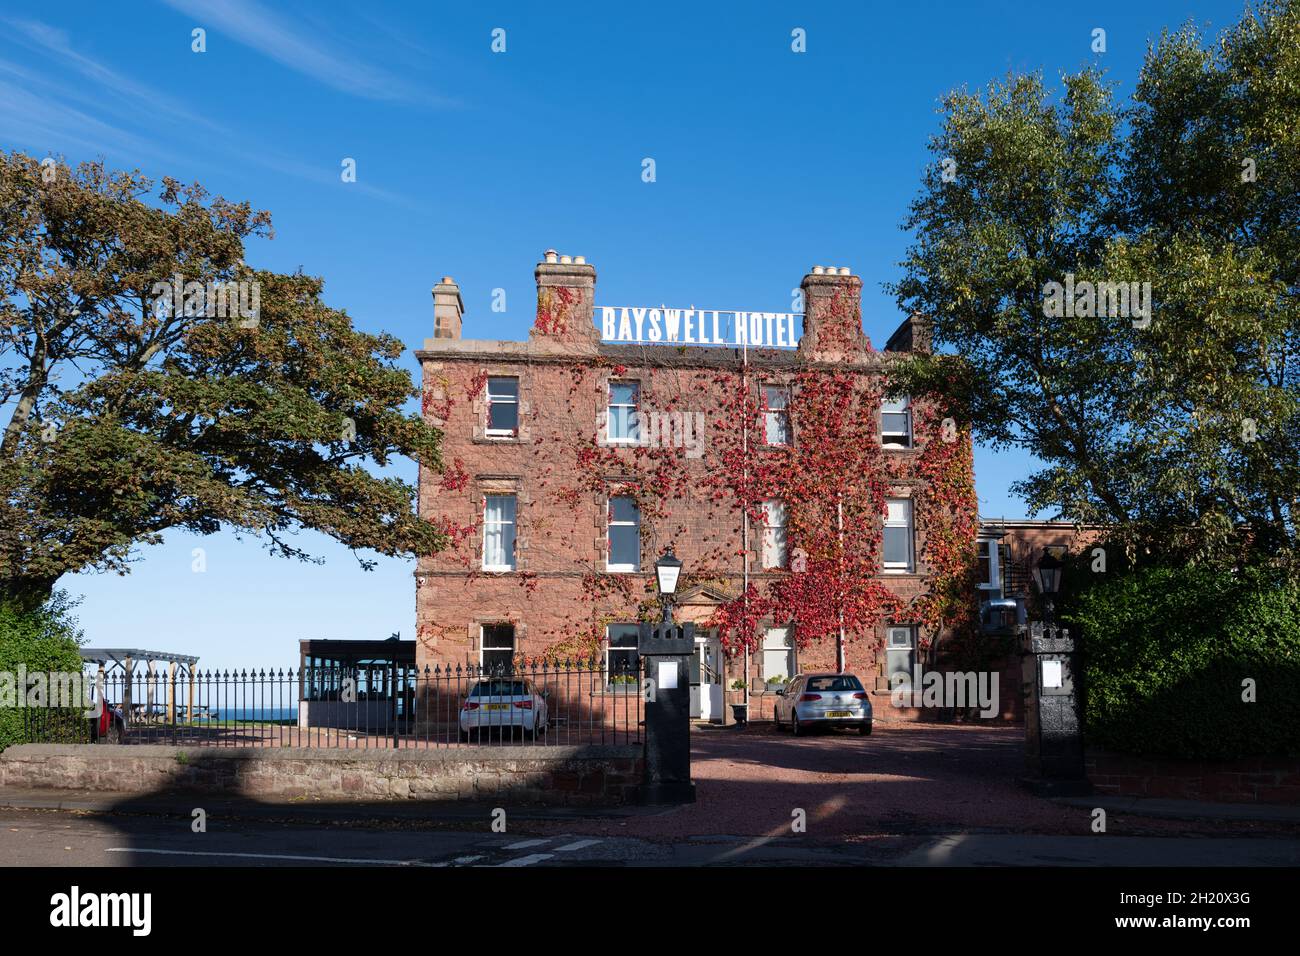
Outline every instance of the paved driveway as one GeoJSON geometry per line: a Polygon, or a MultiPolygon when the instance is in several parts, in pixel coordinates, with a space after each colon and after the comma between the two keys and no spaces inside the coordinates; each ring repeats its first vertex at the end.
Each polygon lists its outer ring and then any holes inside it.
{"type": "Polygon", "coordinates": [[[797,738],[760,724],[746,730],[696,730],[693,742],[693,771],[697,783],[698,805],[663,819],[684,834],[717,833],[757,835],[789,834],[795,809],[806,810],[810,838],[840,839],[854,835],[948,832],[955,828],[1012,828],[1023,831],[1088,833],[1088,813],[1081,808],[1065,807],[1032,796],[1016,783],[1023,761],[1023,731],[1019,728],[982,728],[975,726],[904,724],[878,725],[873,735],[864,738],[851,731],[833,731],[797,738]]]}
{"type": "MultiPolygon", "coordinates": [[[[620,821],[583,821],[582,832],[629,835],[654,840],[678,840],[720,835],[780,838],[790,836],[794,810],[806,812],[806,840],[834,842],[879,841],[957,833],[1043,834],[1057,836],[1092,836],[1091,807],[1067,806],[1034,796],[1017,784],[1023,768],[1023,730],[1018,727],[898,723],[878,726],[869,738],[845,730],[797,738],[760,723],[745,729],[698,729],[693,736],[693,772],[697,785],[697,804],[620,821]]],[[[1150,819],[1111,813],[1106,832],[1112,835],[1254,832],[1254,825],[1150,819]]]]}

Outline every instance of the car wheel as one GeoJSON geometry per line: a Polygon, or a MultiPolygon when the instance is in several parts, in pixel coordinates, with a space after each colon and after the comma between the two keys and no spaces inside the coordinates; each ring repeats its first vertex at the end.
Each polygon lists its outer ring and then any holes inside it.
{"type": "Polygon", "coordinates": [[[794,736],[798,737],[804,735],[804,731],[801,730],[796,711],[792,707],[791,714],[791,729],[794,736]]]}
{"type": "Polygon", "coordinates": [[[872,731],[872,720],[866,720],[860,727],[860,735],[865,736],[871,735],[872,731]]]}
{"type": "Polygon", "coordinates": [[[108,743],[113,744],[118,744],[122,743],[123,734],[121,725],[115,722],[110,722],[110,726],[108,731],[107,738],[108,743]]]}

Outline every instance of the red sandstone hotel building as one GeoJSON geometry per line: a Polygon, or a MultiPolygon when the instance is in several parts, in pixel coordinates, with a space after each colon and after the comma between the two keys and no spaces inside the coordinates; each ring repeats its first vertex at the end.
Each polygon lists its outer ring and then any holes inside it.
{"type": "MultiPolygon", "coordinates": [[[[748,439],[755,449],[798,440],[786,411],[790,378],[799,371],[851,367],[878,374],[907,351],[929,349],[922,321],[905,319],[880,352],[872,349],[861,329],[860,279],[847,269],[815,267],[801,282],[804,310],[800,335],[795,314],[731,314],[608,309],[594,303],[596,269],[583,260],[548,252],[535,269],[539,316],[527,342],[467,338],[460,290],[449,277],[434,288],[435,332],[416,353],[422,367],[424,415],[443,432],[444,472],[421,471],[419,513],[449,529],[454,546],[419,561],[417,569],[417,665],[496,664],[524,658],[601,655],[612,671],[635,659],[637,615],[653,613],[655,559],[670,544],[684,564],[675,617],[698,623],[691,704],[700,718],[723,720],[724,695],[739,677],[758,690],[772,677],[835,665],[834,640],[798,647],[788,621],[760,620],[747,674],[743,655],[725,655],[717,631],[707,626],[715,611],[751,584],[789,573],[782,502],[764,502],[761,522],[702,491],[721,463],[709,427],[722,403],[709,400],[721,376],[745,385],[763,408],[748,439]],[[621,493],[644,445],[673,436],[685,447],[673,466],[685,470],[684,491],[664,514],[644,515],[635,495],[621,493]],[[706,580],[686,577],[707,566],[706,580]]],[[[912,432],[913,407],[903,396],[882,401],[876,438],[893,461],[877,579],[909,602],[928,590],[931,573],[926,528],[918,525],[915,505],[928,488],[915,466],[925,440],[912,432]]],[[[916,621],[896,620],[848,643],[847,666],[879,693],[886,693],[890,673],[910,672],[930,636],[916,621]]]]}

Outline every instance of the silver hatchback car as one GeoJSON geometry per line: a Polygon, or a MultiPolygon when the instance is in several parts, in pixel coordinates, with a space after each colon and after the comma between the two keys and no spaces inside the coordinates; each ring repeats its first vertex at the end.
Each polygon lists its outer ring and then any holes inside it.
{"type": "Polygon", "coordinates": [[[782,691],[778,691],[774,712],[778,730],[787,727],[797,736],[817,727],[842,726],[857,727],[861,735],[868,735],[872,732],[873,712],[869,697],[856,675],[843,673],[815,673],[804,675],[796,675],[782,691]]]}

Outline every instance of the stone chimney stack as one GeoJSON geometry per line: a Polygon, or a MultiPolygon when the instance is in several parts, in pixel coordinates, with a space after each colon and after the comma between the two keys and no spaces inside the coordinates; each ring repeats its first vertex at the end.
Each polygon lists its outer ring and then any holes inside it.
{"type": "Polygon", "coordinates": [[[800,357],[812,361],[833,362],[864,359],[872,347],[862,329],[861,306],[862,280],[846,267],[833,267],[814,266],[812,272],[804,277],[801,284],[805,306],[804,327],[798,350],[800,357]]]}
{"type": "Polygon", "coordinates": [[[932,327],[928,319],[919,313],[912,313],[891,336],[885,345],[885,351],[896,352],[930,352],[932,348],[932,327]]]}
{"type": "Polygon", "coordinates": [[[464,309],[459,287],[451,277],[444,277],[439,284],[433,287],[434,313],[435,324],[434,339],[460,339],[462,335],[462,318],[464,309]]]}
{"type": "Polygon", "coordinates": [[[553,249],[548,249],[535,271],[537,290],[537,314],[531,337],[535,343],[552,343],[569,347],[576,345],[598,346],[599,338],[594,322],[594,290],[597,271],[580,256],[560,255],[553,249]]]}

